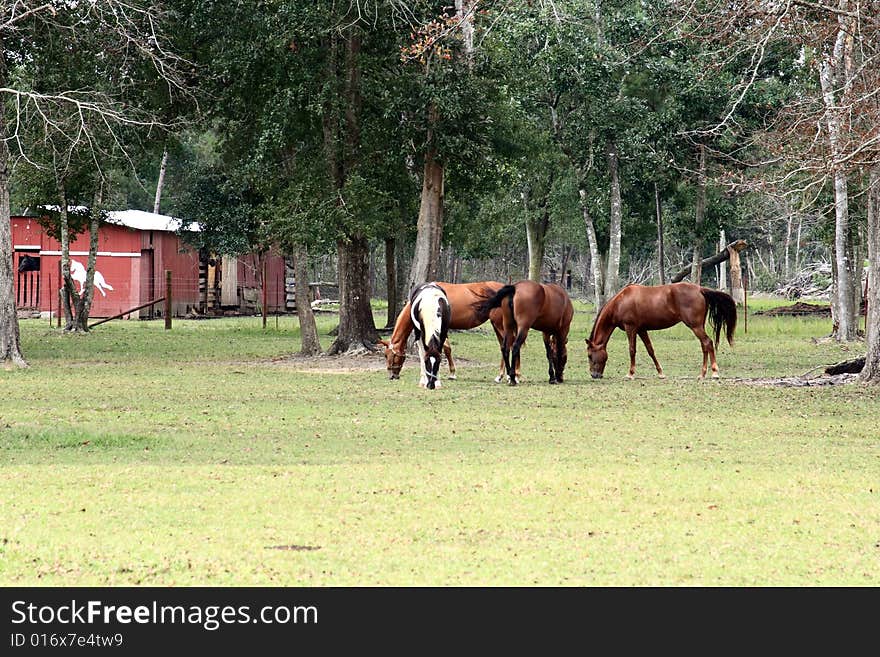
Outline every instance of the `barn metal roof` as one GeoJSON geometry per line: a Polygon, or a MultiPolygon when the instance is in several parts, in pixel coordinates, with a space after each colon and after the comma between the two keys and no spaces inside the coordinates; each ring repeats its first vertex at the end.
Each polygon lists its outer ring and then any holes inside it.
{"type": "MultiPolygon", "coordinates": [[[[175,232],[179,230],[182,224],[181,220],[174,217],[138,210],[118,210],[105,212],[107,223],[123,226],[139,230],[146,230],[175,232]]],[[[192,222],[183,230],[198,233],[201,229],[197,222],[192,222]]],[[[68,211],[72,213],[87,212],[88,208],[84,206],[69,206],[68,211]]],[[[60,207],[56,205],[40,205],[40,209],[58,212],[60,207]]]]}
{"type": "MultiPolygon", "coordinates": [[[[119,211],[107,211],[107,222],[140,230],[153,230],[174,232],[179,230],[182,224],[181,220],[170,216],[137,210],[123,210],[119,211]]],[[[200,227],[196,222],[192,222],[184,229],[188,231],[199,231],[200,227]]]]}

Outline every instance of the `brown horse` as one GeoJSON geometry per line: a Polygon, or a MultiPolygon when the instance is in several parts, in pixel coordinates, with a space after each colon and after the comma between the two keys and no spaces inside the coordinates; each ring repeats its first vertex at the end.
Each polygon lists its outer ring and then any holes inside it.
{"type": "MultiPolygon", "coordinates": [[[[478,317],[474,312],[474,304],[487,298],[503,287],[503,283],[492,281],[461,284],[441,282],[437,283],[446,293],[451,309],[449,328],[463,330],[475,328],[489,319],[500,345],[503,338],[503,322],[501,310],[492,311],[488,316],[478,317]]],[[[407,341],[414,328],[411,316],[411,306],[409,301],[400,312],[389,340],[381,340],[377,346],[384,351],[389,379],[398,379],[406,357],[407,341]]],[[[444,345],[443,350],[448,362],[450,372],[449,379],[455,379],[455,366],[452,358],[451,349],[447,340],[444,345]]],[[[506,370],[502,361],[499,376],[495,381],[499,381],[506,370]]]]}
{"type": "Polygon", "coordinates": [[[546,356],[549,364],[549,384],[563,383],[563,374],[567,359],[567,339],[573,315],[573,307],[569,296],[561,286],[554,284],[540,284],[530,280],[523,280],[503,287],[491,297],[475,305],[475,310],[478,315],[486,314],[496,308],[503,308],[504,339],[501,345],[502,355],[510,385],[517,385],[519,373],[520,350],[527,338],[529,330],[533,328],[543,333],[546,356]],[[504,299],[510,299],[505,305],[504,299]]]}
{"type": "Polygon", "coordinates": [[[737,317],[735,302],[731,296],[721,291],[713,290],[690,283],[677,283],[669,285],[655,286],[628,285],[603,306],[594,324],[590,337],[586,339],[591,377],[602,378],[607,359],[607,342],[616,327],[625,331],[629,340],[630,366],[628,378],[632,379],[635,372],[636,335],[640,337],[653,361],[660,378],[666,378],[655,354],[647,331],[665,329],[682,322],[691,329],[701,343],[703,358],[700,380],[705,377],[707,370],[707,360],[711,359],[712,378],[719,377],[715,352],[722,330],[725,326],[728,343],[732,346],[737,317]],[[715,333],[715,347],[704,329],[707,314],[714,327],[715,333]]]}

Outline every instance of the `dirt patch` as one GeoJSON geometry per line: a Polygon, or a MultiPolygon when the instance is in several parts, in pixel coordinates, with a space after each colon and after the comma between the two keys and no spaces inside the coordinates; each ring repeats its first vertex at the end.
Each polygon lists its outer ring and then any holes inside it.
{"type": "Polygon", "coordinates": [[[777,378],[759,378],[755,379],[739,378],[726,379],[735,383],[742,384],[769,387],[813,387],[839,385],[847,384],[855,382],[859,375],[857,374],[839,374],[831,376],[818,376],[812,377],[800,376],[777,378]]]}
{"type": "Polygon", "coordinates": [[[385,358],[379,353],[368,353],[344,354],[330,356],[326,355],[314,356],[305,356],[297,354],[274,358],[268,361],[271,365],[290,368],[306,372],[333,373],[346,373],[356,371],[377,371],[386,369],[385,358]]]}
{"type": "Polygon", "coordinates": [[[830,305],[824,304],[814,304],[803,302],[798,302],[792,305],[781,306],[764,311],[753,312],[753,315],[778,316],[800,316],[831,317],[830,305]]]}

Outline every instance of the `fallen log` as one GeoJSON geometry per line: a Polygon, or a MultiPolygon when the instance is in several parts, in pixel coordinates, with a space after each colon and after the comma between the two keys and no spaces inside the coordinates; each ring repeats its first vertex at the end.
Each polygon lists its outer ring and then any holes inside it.
{"type": "Polygon", "coordinates": [[[831,375],[843,374],[847,373],[852,374],[857,374],[861,372],[864,367],[866,358],[864,357],[854,359],[845,361],[829,366],[824,369],[825,373],[831,375]]]}
{"type": "MultiPolygon", "coordinates": [[[[738,253],[747,247],[747,242],[741,239],[732,243],[716,254],[701,261],[701,267],[706,268],[720,264],[722,262],[727,261],[730,257],[730,249],[738,253]]],[[[692,265],[689,264],[673,276],[670,280],[671,283],[681,282],[690,274],[692,265]]]]}

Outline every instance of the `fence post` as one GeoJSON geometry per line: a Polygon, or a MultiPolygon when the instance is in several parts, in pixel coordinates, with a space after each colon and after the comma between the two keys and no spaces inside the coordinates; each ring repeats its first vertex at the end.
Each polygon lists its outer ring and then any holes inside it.
{"type": "Polygon", "coordinates": [[[165,330],[170,330],[172,327],[172,273],[170,269],[165,271],[166,284],[165,307],[165,330]]]}
{"type": "Polygon", "coordinates": [[[263,257],[261,270],[260,274],[261,278],[262,312],[262,327],[265,331],[267,324],[267,313],[268,311],[267,306],[268,302],[267,279],[267,268],[268,254],[263,257]]]}

